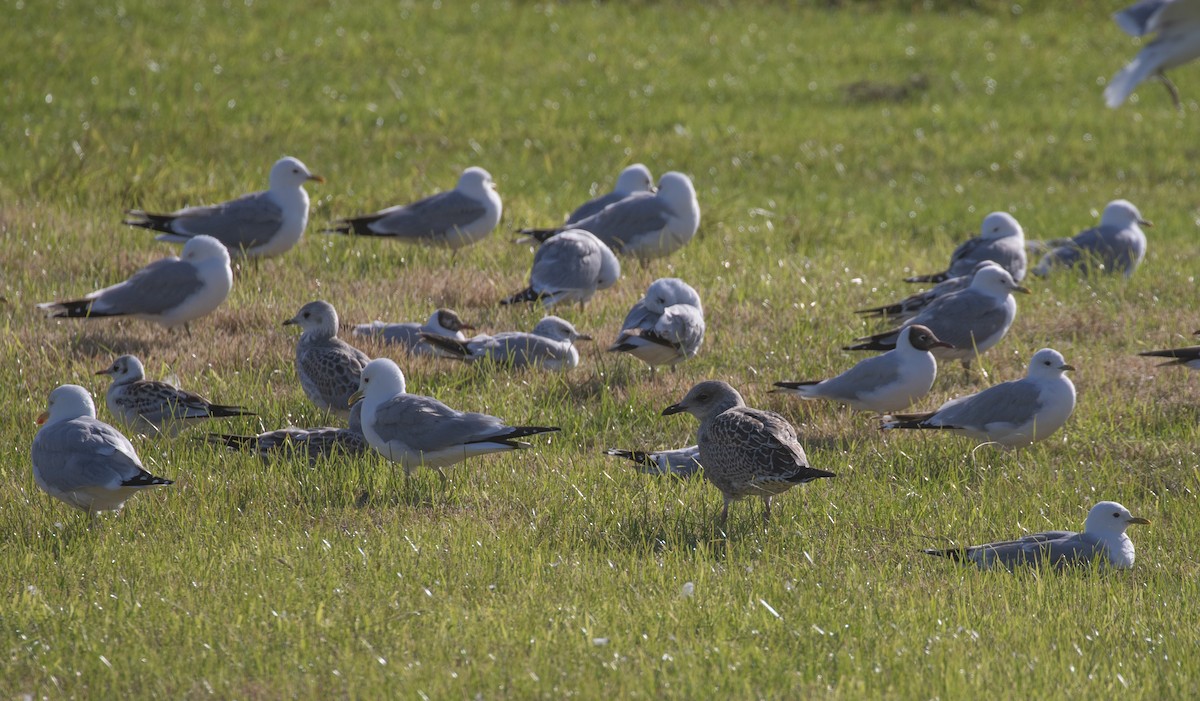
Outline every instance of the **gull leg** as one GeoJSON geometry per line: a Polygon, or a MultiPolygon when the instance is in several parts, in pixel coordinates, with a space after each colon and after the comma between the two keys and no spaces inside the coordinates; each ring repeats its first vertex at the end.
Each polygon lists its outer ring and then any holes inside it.
{"type": "Polygon", "coordinates": [[[763,522],[765,528],[769,523],[771,512],[772,497],[770,496],[763,497],[764,507],[763,522]]]}
{"type": "Polygon", "coordinates": [[[1162,82],[1168,91],[1172,99],[1174,105],[1176,109],[1182,111],[1183,107],[1177,88],[1171,80],[1167,76],[1164,71],[1160,70],[1157,74],[1157,76],[1162,82]]]}
{"type": "Polygon", "coordinates": [[[727,521],[728,515],[729,505],[731,500],[727,497],[725,497],[723,507],[721,514],[719,522],[722,529],[724,529],[727,521]]]}
{"type": "Polygon", "coordinates": [[[445,487],[448,483],[448,477],[440,466],[434,468],[437,473],[440,477],[442,486],[445,487]]]}

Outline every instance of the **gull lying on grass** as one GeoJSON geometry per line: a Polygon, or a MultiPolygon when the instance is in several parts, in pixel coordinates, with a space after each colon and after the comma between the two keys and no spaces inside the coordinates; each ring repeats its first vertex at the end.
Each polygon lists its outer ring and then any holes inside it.
{"type": "Polygon", "coordinates": [[[702,468],[699,458],[700,454],[698,444],[680,449],[653,452],[610,449],[605,451],[606,455],[624,458],[637,464],[637,471],[644,474],[668,475],[682,479],[688,479],[698,474],[702,468]]]}
{"type": "Polygon", "coordinates": [[[530,444],[518,439],[533,435],[561,430],[556,427],[524,426],[508,426],[500,419],[485,414],[460,412],[431,397],[407,394],[404,374],[391,359],[381,358],[372,361],[363,369],[360,387],[350,401],[363,400],[362,419],[363,432],[370,446],[389,460],[403,466],[406,477],[416,468],[423,465],[436,470],[445,482],[446,477],[442,469],[474,456],[530,448],[530,444]]]}
{"type": "Polygon", "coordinates": [[[861,316],[882,318],[897,323],[908,321],[928,307],[936,300],[969,287],[977,272],[986,267],[1001,267],[991,259],[978,262],[969,274],[949,278],[936,284],[932,288],[915,293],[896,303],[854,311],[861,316]]]}
{"type": "Polygon", "coordinates": [[[252,436],[229,434],[209,434],[208,441],[213,444],[224,445],[232,449],[252,452],[265,461],[274,455],[298,454],[306,456],[310,464],[315,465],[322,461],[338,457],[363,455],[370,449],[361,428],[361,400],[351,408],[348,428],[325,427],[307,429],[291,427],[260,433],[252,436]]]}
{"type": "Polygon", "coordinates": [[[1195,0],[1142,0],[1112,15],[1114,19],[1123,31],[1134,37],[1141,37],[1154,32],[1158,33],[1157,38],[1145,45],[1132,61],[1114,75],[1103,93],[1106,103],[1109,108],[1119,107],[1141,82],[1152,76],[1158,77],[1166,87],[1176,108],[1183,109],[1178,90],[1165,74],[1166,70],[1179,66],[1200,57],[1200,3],[1195,0]]]}
{"type": "Polygon", "coordinates": [[[846,350],[889,350],[895,347],[897,338],[903,329],[915,325],[927,326],[946,346],[936,346],[930,350],[936,358],[949,360],[958,359],[969,369],[970,360],[999,343],[1007,333],[1015,318],[1017,306],[1011,292],[1029,293],[1028,289],[1017,284],[1007,271],[997,266],[981,268],[966,289],[939,298],[899,328],[856,339],[859,343],[842,348],[846,350]]]}
{"type": "Polygon", "coordinates": [[[1108,272],[1121,272],[1127,278],[1131,277],[1144,258],[1148,242],[1141,226],[1152,227],[1152,223],[1143,219],[1138,209],[1126,200],[1114,200],[1106,206],[1099,226],[1083,231],[1047,253],[1032,271],[1036,276],[1045,276],[1057,267],[1077,267],[1086,271],[1095,265],[1108,272]]]}
{"type": "Polygon", "coordinates": [[[966,435],[974,439],[995,443],[1005,447],[1019,447],[1043,440],[1062,427],[1073,412],[1076,402],[1075,386],[1063,372],[1074,370],[1056,350],[1045,348],[1036,352],[1032,358],[1025,378],[996,385],[977,393],[948,401],[934,412],[886,415],[882,424],[882,429],[938,429],[966,435]]]}
{"type": "Polygon", "coordinates": [[[295,316],[283,322],[284,325],[299,325],[303,331],[296,344],[295,363],[298,377],[306,395],[319,408],[347,418],[350,406],[349,398],[358,388],[361,371],[371,360],[366,354],[336,337],[339,321],[335,308],[327,302],[318,300],[305,304],[295,316]]]}
{"type": "Polygon", "coordinates": [[[270,171],[270,189],[216,205],[191,207],[164,214],[149,213],[141,210],[129,210],[124,224],[163,232],[155,238],[163,242],[184,243],[200,235],[210,236],[221,242],[234,256],[259,257],[280,255],[294,247],[301,238],[307,223],[309,207],[309,197],[303,186],[307,181],[326,182],[321,176],[312,174],[303,163],[293,157],[285,157],[276,162],[270,171]]]}
{"type": "Polygon", "coordinates": [[[881,413],[906,408],[929,392],[937,376],[937,362],[930,350],[951,346],[940,340],[927,326],[913,325],[900,330],[894,350],[865,359],[838,376],[822,381],[790,382],[775,382],[780,391],[797,395],[805,399],[828,399],[846,404],[857,410],[881,413]]]}
{"type": "Polygon", "coordinates": [[[691,180],[684,174],[672,171],[665,174],[659,180],[657,193],[635,193],[610,205],[590,216],[558,229],[546,230],[525,229],[521,232],[545,242],[567,230],[581,229],[592,233],[617,252],[644,260],[667,256],[685,245],[696,235],[700,222],[700,212],[695,190],[691,180]]]}
{"type": "Polygon", "coordinates": [[[703,342],[706,326],[698,293],[687,283],[677,278],[661,278],[651,283],[644,297],[632,307],[623,324],[621,333],[607,351],[626,353],[643,361],[653,369],[660,365],[674,366],[695,356],[703,342]]]}
{"type": "Polygon", "coordinates": [[[37,304],[38,308],[48,311],[55,318],[90,318],[128,316],[160,324],[169,329],[183,326],[212,312],[226,300],[232,287],[233,277],[228,250],[213,237],[198,236],[185,243],[181,258],[171,256],[154,262],[138,271],[126,281],[91,293],[79,300],[37,304]]]}
{"type": "MultiPolygon", "coordinates": [[[[591,199],[576,208],[567,218],[562,228],[574,228],[574,224],[595,214],[608,206],[635,194],[655,192],[654,182],[650,170],[643,164],[637,163],[627,167],[620,173],[612,191],[591,199]]],[[[532,235],[542,234],[542,240],[560,229],[524,229],[519,232],[532,235]]]]}
{"type": "Polygon", "coordinates": [[[557,316],[548,316],[540,320],[531,333],[513,331],[490,335],[482,334],[466,341],[422,332],[420,338],[438,350],[442,355],[467,362],[475,362],[486,360],[516,369],[533,366],[551,370],[564,370],[576,367],[579,362],[579,354],[574,344],[577,340],[592,340],[591,336],[578,332],[572,324],[557,316]]]}
{"type": "Polygon", "coordinates": [[[1030,534],[1019,539],[958,548],[928,549],[922,551],[928,554],[976,564],[981,570],[1000,565],[1010,570],[1018,566],[1047,566],[1059,569],[1072,566],[1086,566],[1098,560],[1104,566],[1116,569],[1130,569],[1135,563],[1134,545],[1126,533],[1127,526],[1136,524],[1147,525],[1151,522],[1144,518],[1133,516],[1123,505],[1110,501],[1102,501],[1093,506],[1086,517],[1084,532],[1056,531],[1030,534]]]}
{"type": "Polygon", "coordinates": [[[98,511],[119,511],[127,500],[142,489],[173,484],[172,480],[156,477],[144,469],[130,441],[115,428],[96,419],[95,406],[88,392],[79,385],[61,385],[50,393],[48,409],[36,421],[43,426],[34,437],[31,454],[34,478],[39,488],[57,499],[94,517],[98,511]]]}
{"type": "Polygon", "coordinates": [[[920,275],[906,278],[906,282],[941,282],[951,278],[971,273],[980,261],[993,260],[1010,273],[1015,281],[1020,282],[1026,274],[1027,260],[1023,229],[1014,217],[1004,212],[995,212],[986,216],[982,222],[980,235],[959,245],[952,254],[949,266],[945,271],[933,274],[920,275]]]}
{"type": "Polygon", "coordinates": [[[546,308],[563,301],[576,301],[583,305],[599,290],[607,289],[617,282],[621,274],[620,262],[609,247],[589,231],[569,230],[552,237],[538,247],[531,268],[529,287],[501,301],[504,305],[541,300],[546,308]]]}
{"type": "Polygon", "coordinates": [[[462,172],[455,189],[436,194],[411,204],[395,206],[371,214],[343,219],[328,232],[388,238],[456,250],[478,242],[487,236],[499,223],[502,212],[502,203],[491,175],[481,167],[470,167],[462,172]]]}
{"type": "Polygon", "coordinates": [[[129,429],[148,436],[164,435],[172,437],[191,424],[199,420],[240,416],[253,416],[254,414],[238,406],[214,404],[200,395],[180,389],[168,383],[145,379],[144,366],[135,355],[122,355],[115,360],[112,365],[94,374],[111,376],[112,382],[106,394],[106,405],[110,413],[129,429]]]}
{"type": "Polygon", "coordinates": [[[722,525],[726,522],[730,503],[748,496],[758,496],[764,500],[764,523],[770,519],[772,497],[798,485],[822,478],[835,477],[834,473],[812,468],[791,424],[777,413],[749,408],[734,387],[722,381],[705,381],[694,386],[680,402],[663,409],[663,416],[687,411],[699,420],[698,440],[699,454],[704,476],[722,492],[724,501],[721,517],[722,525]]]}
{"type": "Polygon", "coordinates": [[[435,311],[424,325],[416,322],[390,323],[375,321],[370,324],[360,324],[353,327],[353,335],[357,337],[374,338],[389,344],[399,345],[411,355],[422,356],[442,355],[421,338],[421,333],[427,333],[462,341],[466,341],[465,330],[474,330],[475,327],[464,322],[454,310],[442,308],[435,311]]]}
{"type": "MultiPolygon", "coordinates": [[[[1192,370],[1200,370],[1200,346],[1192,346],[1172,349],[1139,352],[1138,356],[1166,358],[1172,359],[1167,362],[1159,364],[1161,366],[1172,366],[1177,365],[1186,367],[1192,370]]],[[[1200,335],[1199,330],[1193,335],[1200,335]]]]}

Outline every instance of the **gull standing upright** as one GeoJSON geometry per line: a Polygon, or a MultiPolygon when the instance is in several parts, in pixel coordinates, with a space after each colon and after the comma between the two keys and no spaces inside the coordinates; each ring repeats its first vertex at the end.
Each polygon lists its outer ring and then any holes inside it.
{"type": "Polygon", "coordinates": [[[684,174],[672,171],[665,174],[659,180],[657,193],[636,193],[614,203],[590,216],[555,230],[522,230],[541,241],[546,241],[568,230],[581,229],[592,233],[619,253],[632,256],[644,262],[653,258],[664,257],[683,247],[695,236],[700,224],[700,210],[692,181],[684,174]]]}
{"type": "Polygon", "coordinates": [[[1130,36],[1139,37],[1158,31],[1158,36],[1142,48],[1132,61],[1114,75],[1103,93],[1108,108],[1118,108],[1141,82],[1152,76],[1158,77],[1166,87],[1176,108],[1183,109],[1178,90],[1165,74],[1165,70],[1180,66],[1200,56],[1200,3],[1196,0],[1142,0],[1112,15],[1118,26],[1130,36]]]}
{"type": "Polygon", "coordinates": [[[428,333],[461,341],[467,340],[463,330],[474,330],[475,327],[464,322],[454,310],[440,308],[431,315],[426,323],[422,324],[416,322],[390,323],[375,321],[370,324],[354,325],[353,332],[354,337],[375,338],[387,343],[398,345],[411,355],[420,356],[442,355],[433,347],[421,339],[421,333],[428,333]]]}
{"type": "Polygon", "coordinates": [[[981,225],[980,235],[959,245],[952,254],[948,268],[942,272],[906,278],[905,282],[941,282],[950,278],[972,273],[979,261],[992,260],[1009,272],[1015,281],[1020,282],[1026,274],[1027,261],[1024,232],[1017,220],[1006,212],[993,212],[985,217],[981,225]]]}
{"type": "MultiPolygon", "coordinates": [[[[1171,359],[1159,366],[1183,366],[1189,369],[1200,371],[1200,346],[1191,346],[1172,349],[1139,352],[1138,356],[1166,358],[1171,359]]],[[[1199,330],[1193,335],[1200,335],[1199,330]]]]}
{"type": "Polygon", "coordinates": [[[169,485],[174,481],[154,476],[144,469],[130,441],[115,428],[96,419],[95,406],[88,392],[79,385],[61,385],[50,393],[47,411],[38,417],[37,424],[44,424],[33,439],[31,454],[34,478],[39,488],[68,505],[94,516],[101,511],[119,511],[127,500],[139,491],[151,487],[169,485]]]}
{"type": "Polygon", "coordinates": [[[607,351],[628,353],[648,364],[653,371],[658,365],[673,366],[696,355],[703,341],[706,326],[699,296],[695,289],[679,278],[661,278],[650,284],[644,297],[633,305],[622,326],[621,333],[607,351]]]}
{"type": "Polygon", "coordinates": [[[327,302],[319,300],[305,304],[295,316],[283,322],[284,325],[300,325],[302,332],[297,342],[295,361],[298,378],[307,396],[319,408],[347,419],[350,411],[349,397],[357,391],[362,370],[371,360],[367,355],[337,337],[339,321],[335,308],[327,302]]]}
{"type": "Polygon", "coordinates": [[[589,231],[569,230],[552,237],[541,244],[535,253],[531,269],[529,287],[500,301],[504,305],[541,300],[546,308],[565,301],[578,301],[582,307],[599,290],[607,289],[617,282],[621,274],[620,262],[609,247],[589,231]]]}
{"type": "Polygon", "coordinates": [[[94,374],[111,376],[112,382],[106,394],[106,404],[110,413],[129,429],[148,436],[164,435],[172,437],[192,423],[205,419],[255,415],[239,406],[213,404],[202,396],[183,390],[165,382],[145,379],[144,365],[135,355],[123,355],[115,359],[112,365],[94,374]]]}
{"type": "Polygon", "coordinates": [[[823,398],[844,403],[858,410],[882,413],[906,408],[929,392],[937,376],[937,362],[930,351],[937,348],[945,348],[951,345],[941,340],[927,327],[917,324],[900,329],[894,349],[883,354],[867,358],[836,377],[820,381],[790,382],[775,382],[778,391],[795,394],[805,399],[823,398]]]}
{"type": "Polygon", "coordinates": [[[402,465],[407,478],[413,469],[423,465],[436,470],[444,482],[446,477],[442,469],[474,456],[530,448],[531,444],[518,440],[528,436],[561,430],[557,427],[509,426],[499,419],[485,414],[460,412],[433,398],[406,393],[406,383],[401,369],[391,359],[381,358],[371,361],[362,371],[360,388],[349,401],[363,400],[362,419],[363,432],[370,446],[389,460],[402,465]]]}
{"type": "Polygon", "coordinates": [[[573,343],[578,340],[592,340],[591,336],[578,332],[572,324],[557,316],[546,316],[536,325],[531,333],[513,331],[490,335],[482,334],[465,341],[423,332],[420,338],[445,356],[472,363],[487,360],[496,364],[516,369],[534,366],[550,370],[565,370],[577,367],[579,362],[579,353],[573,343]]]}
{"type": "Polygon", "coordinates": [[[1105,207],[1099,226],[1083,231],[1046,254],[1032,271],[1034,275],[1045,276],[1058,267],[1077,267],[1086,271],[1098,264],[1104,272],[1122,272],[1127,280],[1133,274],[1144,258],[1147,247],[1147,238],[1140,226],[1153,227],[1152,223],[1143,219],[1138,209],[1127,200],[1119,199],[1111,202],[1105,207]]]}
{"type": "Polygon", "coordinates": [[[327,232],[379,237],[456,250],[483,240],[498,224],[502,214],[502,202],[490,173],[479,167],[470,167],[462,172],[455,189],[439,193],[410,204],[394,206],[374,213],[344,219],[327,232]]]}
{"type": "Polygon", "coordinates": [[[908,321],[940,298],[967,288],[974,279],[976,273],[986,267],[1001,267],[992,260],[979,261],[970,273],[950,278],[936,284],[932,288],[915,293],[896,303],[858,310],[854,313],[864,316],[882,318],[897,323],[908,321]]]}
{"type": "Polygon", "coordinates": [[[292,157],[284,157],[271,168],[269,189],[216,205],[191,207],[164,214],[149,213],[141,210],[129,210],[124,224],[162,232],[155,240],[173,243],[184,243],[198,236],[207,235],[219,240],[233,256],[260,257],[281,255],[295,246],[301,238],[307,223],[309,207],[309,197],[303,186],[308,181],[325,182],[323,177],[311,173],[303,163],[292,157]]]}
{"type": "Polygon", "coordinates": [[[1018,539],[965,547],[938,549],[925,549],[924,553],[976,564],[981,570],[1000,565],[1010,570],[1018,566],[1046,566],[1061,569],[1072,566],[1086,566],[1098,560],[1104,566],[1119,570],[1132,568],[1135,561],[1134,545],[1125,531],[1129,525],[1147,525],[1151,522],[1144,518],[1132,516],[1128,509],[1113,501],[1102,501],[1093,506],[1086,517],[1084,532],[1054,531],[1030,534],[1018,539]]]}
{"type": "Polygon", "coordinates": [[[749,408],[735,388],[722,381],[705,381],[694,386],[681,401],[663,410],[663,416],[687,411],[700,421],[698,433],[699,460],[704,467],[703,475],[723,493],[724,503],[720,519],[722,524],[726,522],[730,503],[748,496],[758,496],[764,500],[764,523],[769,521],[772,497],[798,485],[822,478],[835,477],[834,473],[810,467],[805,453],[797,438],[795,430],[783,417],[773,412],[749,408]]]}
{"type": "Polygon", "coordinates": [[[1076,394],[1074,385],[1064,372],[1074,370],[1057,351],[1045,347],[1033,355],[1025,378],[995,385],[978,393],[950,400],[933,412],[890,415],[883,417],[882,429],[936,429],[949,431],[1010,448],[1024,446],[1047,438],[1065,424],[1075,408],[1076,394]]]}
{"type": "Polygon", "coordinates": [[[988,350],[1002,340],[1014,321],[1017,306],[1011,292],[1029,293],[1028,289],[1015,283],[1010,274],[1000,266],[989,266],[977,272],[969,287],[938,299],[899,328],[855,339],[858,343],[842,348],[846,350],[889,350],[895,347],[897,339],[903,329],[915,325],[927,326],[946,346],[935,346],[929,350],[936,358],[949,360],[958,359],[967,367],[975,356],[988,350]]]}
{"type": "Polygon", "coordinates": [[[128,316],[160,324],[169,329],[183,326],[190,331],[189,323],[212,312],[226,300],[232,287],[233,277],[229,254],[225,247],[214,238],[202,235],[191,239],[184,245],[181,259],[173,256],[150,263],[123,282],[91,293],[80,299],[70,301],[43,303],[36,305],[57,318],[90,318],[128,316]]]}

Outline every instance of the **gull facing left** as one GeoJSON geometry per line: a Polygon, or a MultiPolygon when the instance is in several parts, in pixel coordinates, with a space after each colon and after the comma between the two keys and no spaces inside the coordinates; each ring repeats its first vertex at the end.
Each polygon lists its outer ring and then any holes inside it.
{"type": "Polygon", "coordinates": [[[296,343],[295,364],[298,378],[305,393],[317,407],[345,418],[349,417],[350,407],[349,398],[358,388],[361,371],[371,360],[366,354],[336,337],[340,320],[335,309],[329,302],[318,300],[306,304],[291,318],[284,321],[284,325],[298,325],[303,330],[296,343]]]}
{"type": "Polygon", "coordinates": [[[168,383],[145,379],[144,366],[135,355],[121,355],[107,368],[97,371],[95,375],[108,375],[113,380],[106,394],[106,404],[110,413],[131,430],[150,436],[174,436],[187,426],[202,419],[255,415],[238,406],[213,404],[200,395],[180,389],[168,383]]]}

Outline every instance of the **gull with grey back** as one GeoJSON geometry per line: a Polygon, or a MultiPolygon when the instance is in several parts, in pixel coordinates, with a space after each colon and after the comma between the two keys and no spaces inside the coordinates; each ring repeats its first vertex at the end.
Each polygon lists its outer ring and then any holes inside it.
{"type": "Polygon", "coordinates": [[[971,273],[980,261],[992,260],[1008,271],[1016,282],[1022,281],[1026,273],[1027,261],[1024,232],[1017,220],[1007,212],[994,212],[984,217],[979,235],[960,244],[952,254],[948,267],[942,272],[906,278],[905,282],[941,282],[951,278],[971,273]]]}
{"type": "Polygon", "coordinates": [[[460,341],[467,341],[464,330],[474,330],[475,327],[463,321],[455,311],[449,309],[441,308],[435,311],[424,324],[415,322],[388,323],[381,321],[375,321],[369,324],[354,325],[353,332],[354,337],[377,339],[385,343],[399,346],[411,355],[418,356],[443,355],[420,337],[422,333],[432,334],[460,341]]]}
{"type": "Polygon", "coordinates": [[[329,427],[305,428],[290,427],[251,435],[223,434],[209,434],[208,443],[223,445],[231,449],[252,452],[265,461],[271,457],[293,454],[305,456],[311,465],[332,459],[364,455],[370,448],[362,432],[361,419],[361,400],[351,407],[348,428],[329,427]]]}
{"type": "Polygon", "coordinates": [[[572,229],[553,236],[540,245],[535,253],[530,274],[528,287],[502,300],[501,306],[540,300],[546,308],[561,302],[576,301],[583,307],[598,291],[612,287],[622,275],[620,262],[609,247],[590,232],[572,229]]]}
{"type": "Polygon", "coordinates": [[[1108,203],[1103,212],[1099,226],[1086,230],[1057,246],[1044,255],[1032,272],[1038,276],[1044,276],[1057,268],[1074,268],[1086,271],[1096,268],[1104,272],[1121,272],[1125,278],[1130,278],[1145,257],[1147,246],[1147,238],[1141,227],[1152,227],[1152,223],[1144,219],[1135,205],[1122,199],[1108,203]]]}
{"type": "Polygon", "coordinates": [[[538,367],[549,370],[568,370],[579,365],[579,353],[574,343],[579,340],[590,341],[593,337],[579,332],[571,323],[557,316],[545,316],[530,333],[515,331],[490,335],[482,334],[464,341],[434,334],[422,333],[421,339],[439,351],[442,355],[467,362],[491,361],[495,364],[516,369],[531,367],[538,367]]]}

